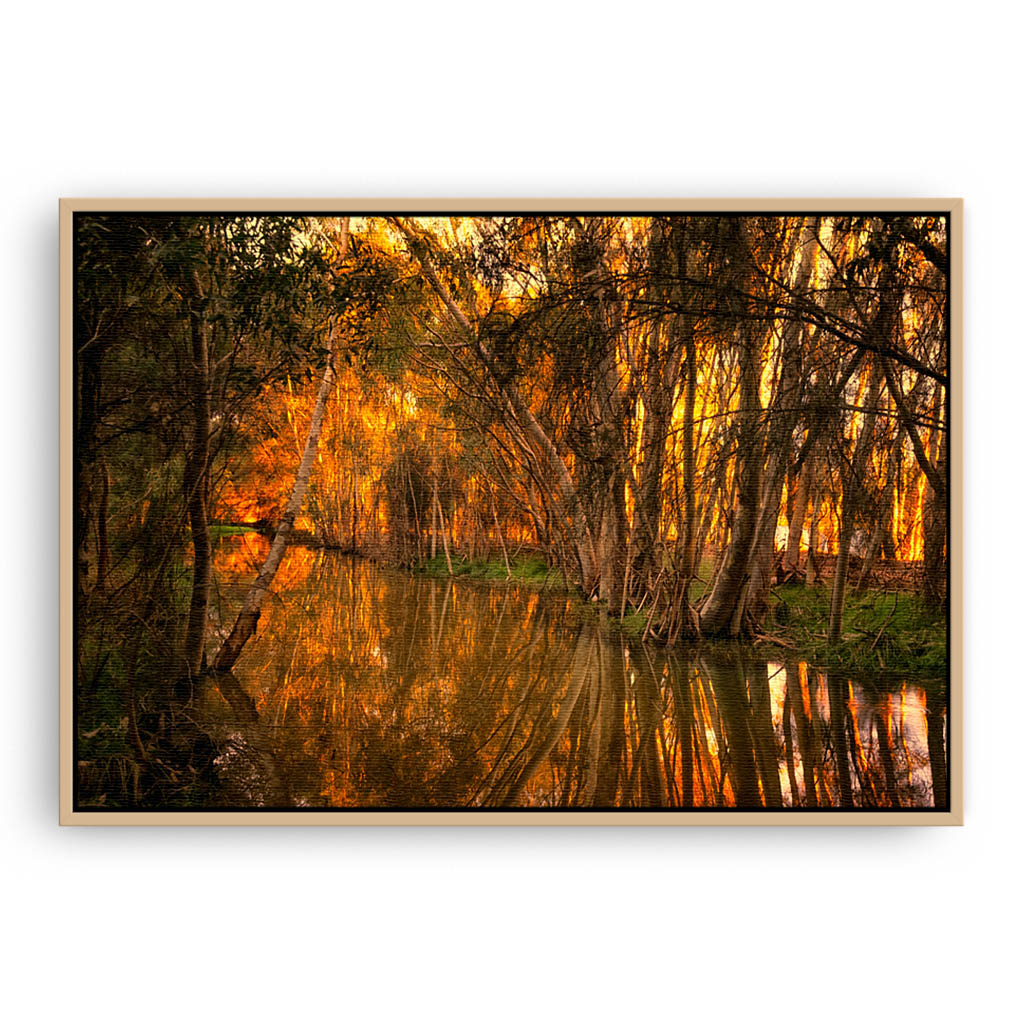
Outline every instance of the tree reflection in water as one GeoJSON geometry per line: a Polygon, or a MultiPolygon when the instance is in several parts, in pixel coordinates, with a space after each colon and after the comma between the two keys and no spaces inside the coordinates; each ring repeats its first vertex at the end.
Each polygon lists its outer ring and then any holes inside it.
{"type": "MultiPolygon", "coordinates": [[[[277,598],[265,604],[258,634],[231,676],[210,687],[203,708],[224,750],[219,760],[226,802],[233,806],[378,807],[686,807],[701,808],[944,807],[946,800],[945,687],[940,681],[857,679],[817,671],[796,657],[781,664],[744,645],[667,650],[612,635],[562,596],[521,589],[426,579],[336,554],[293,548],[276,582],[277,598]]],[[[237,541],[221,545],[222,619],[228,623],[247,578],[237,541]]]]}

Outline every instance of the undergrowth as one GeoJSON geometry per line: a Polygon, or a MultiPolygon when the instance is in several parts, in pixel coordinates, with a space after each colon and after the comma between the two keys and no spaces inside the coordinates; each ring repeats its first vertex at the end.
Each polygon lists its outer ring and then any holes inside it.
{"type": "Polygon", "coordinates": [[[929,608],[919,594],[903,591],[868,591],[846,595],[841,635],[838,644],[830,646],[827,641],[830,595],[830,587],[823,585],[788,584],[776,587],[765,628],[767,634],[799,649],[802,654],[820,664],[863,670],[915,671],[925,674],[945,674],[948,662],[946,616],[943,610],[929,608]]]}
{"type": "Polygon", "coordinates": [[[439,578],[453,577],[487,581],[516,583],[545,589],[563,591],[568,589],[562,571],[550,567],[542,557],[534,555],[512,559],[507,567],[503,559],[470,559],[451,558],[451,573],[446,558],[441,555],[418,564],[415,571],[428,576],[439,578]]]}

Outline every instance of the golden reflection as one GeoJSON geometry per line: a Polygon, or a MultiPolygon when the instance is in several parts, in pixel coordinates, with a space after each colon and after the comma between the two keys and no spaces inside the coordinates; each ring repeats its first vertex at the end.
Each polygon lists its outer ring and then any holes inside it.
{"type": "MultiPolygon", "coordinates": [[[[830,677],[797,660],[771,664],[747,647],[683,650],[626,641],[570,614],[564,596],[416,576],[336,553],[295,547],[288,552],[258,630],[235,671],[257,714],[238,717],[227,695],[210,697],[204,712],[219,717],[236,753],[244,747],[259,754],[221,758],[221,773],[247,773],[225,791],[261,805],[353,807],[928,807],[945,803],[944,696],[938,684],[830,677]]],[[[252,536],[225,538],[216,550],[221,622],[229,622],[264,541],[252,536]]]]}

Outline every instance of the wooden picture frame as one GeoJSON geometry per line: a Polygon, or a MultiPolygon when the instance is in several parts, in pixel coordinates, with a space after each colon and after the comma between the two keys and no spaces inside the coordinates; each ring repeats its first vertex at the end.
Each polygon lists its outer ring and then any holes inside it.
{"type": "Polygon", "coordinates": [[[65,199],[60,201],[60,479],[61,483],[60,736],[60,823],[71,825],[866,825],[958,825],[963,823],[963,380],[963,201],[959,199],[749,199],[475,199],[65,199]],[[75,579],[77,548],[75,538],[75,218],[95,214],[194,214],[231,214],[353,216],[383,214],[410,216],[529,214],[640,217],[665,214],[708,217],[811,216],[944,217],[947,231],[946,278],[947,371],[944,375],[948,439],[947,518],[947,710],[945,720],[947,798],[942,807],[863,807],[840,809],[625,808],[439,807],[394,810],[382,807],[255,809],[132,807],[115,809],[76,802],[75,641],[75,579]]]}

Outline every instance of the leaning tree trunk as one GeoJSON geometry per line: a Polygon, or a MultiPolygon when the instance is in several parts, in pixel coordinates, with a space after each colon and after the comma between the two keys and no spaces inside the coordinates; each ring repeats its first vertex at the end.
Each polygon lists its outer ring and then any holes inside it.
{"type": "Polygon", "coordinates": [[[569,530],[575,556],[580,569],[582,587],[589,594],[596,588],[598,572],[594,538],[580,495],[567,466],[553,442],[530,408],[525,398],[514,385],[508,382],[498,368],[493,354],[466,314],[458,305],[438,275],[433,263],[420,238],[405,223],[396,218],[396,224],[407,240],[437,296],[470,341],[490,382],[501,396],[513,418],[536,449],[553,478],[552,493],[557,495],[562,519],[569,530]]]}
{"type": "MultiPolygon", "coordinates": [[[[334,364],[337,347],[338,323],[333,319],[330,329],[329,355],[313,412],[305,446],[290,499],[262,567],[247,595],[231,632],[214,659],[213,668],[219,672],[227,672],[232,669],[246,644],[254,632],[259,618],[261,604],[271,584],[285,552],[296,518],[304,500],[318,446],[325,408],[334,382],[334,364]]],[[[343,260],[347,251],[348,233],[348,217],[342,220],[342,235],[339,260],[343,260]]]]}

